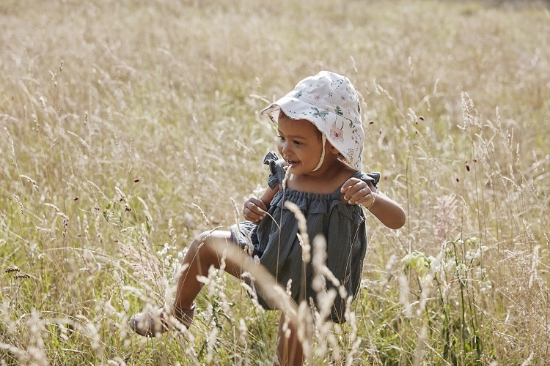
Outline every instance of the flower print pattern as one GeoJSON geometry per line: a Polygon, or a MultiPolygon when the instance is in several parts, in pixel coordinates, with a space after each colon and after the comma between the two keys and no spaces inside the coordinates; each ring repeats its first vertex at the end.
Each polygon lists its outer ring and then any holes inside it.
{"type": "Polygon", "coordinates": [[[354,141],[356,145],[361,143],[362,139],[361,140],[361,135],[357,127],[353,127],[351,131],[351,140],[354,141]]]}
{"type": "Polygon", "coordinates": [[[339,128],[335,125],[337,124],[335,123],[331,126],[330,133],[330,137],[336,141],[344,142],[344,133],[343,128],[339,128]]]}
{"type": "Polygon", "coordinates": [[[315,107],[310,107],[316,112],[312,113],[313,118],[314,117],[321,118],[322,120],[326,122],[326,118],[328,114],[328,112],[324,110],[319,110],[319,109],[315,107]]]}

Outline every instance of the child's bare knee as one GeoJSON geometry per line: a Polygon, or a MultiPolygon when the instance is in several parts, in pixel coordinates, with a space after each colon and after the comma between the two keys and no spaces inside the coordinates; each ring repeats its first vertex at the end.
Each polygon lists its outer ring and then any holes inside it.
{"type": "Polygon", "coordinates": [[[199,234],[194,237],[193,244],[199,244],[203,242],[207,239],[210,234],[210,232],[208,231],[206,231],[199,234]]]}
{"type": "Polygon", "coordinates": [[[209,231],[205,231],[195,237],[191,245],[191,246],[196,252],[200,252],[201,255],[207,255],[213,253],[214,249],[212,238],[212,233],[209,231]]]}

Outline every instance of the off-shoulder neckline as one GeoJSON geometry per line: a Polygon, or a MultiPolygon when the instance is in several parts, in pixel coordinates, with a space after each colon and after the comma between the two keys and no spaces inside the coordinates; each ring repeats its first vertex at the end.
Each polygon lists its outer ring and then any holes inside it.
{"type": "MultiPolygon", "coordinates": [[[[293,192],[299,195],[306,196],[310,198],[319,198],[319,199],[323,198],[327,199],[331,198],[336,198],[340,199],[341,195],[341,189],[345,181],[331,193],[316,193],[298,190],[287,187],[283,188],[287,192],[293,192]]],[[[348,178],[348,179],[352,178],[356,178],[360,179],[364,173],[357,171],[348,178]]],[[[280,186],[279,191],[282,192],[283,190],[282,183],[279,183],[280,186]]]]}

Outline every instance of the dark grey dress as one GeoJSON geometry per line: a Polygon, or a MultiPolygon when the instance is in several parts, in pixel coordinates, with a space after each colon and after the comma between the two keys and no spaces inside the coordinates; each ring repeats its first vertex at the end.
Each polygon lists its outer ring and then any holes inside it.
{"type": "MultiPolygon", "coordinates": [[[[307,220],[307,231],[311,242],[319,233],[325,236],[327,244],[327,266],[346,289],[348,296],[356,296],[360,286],[363,263],[367,247],[367,241],[364,212],[361,206],[347,204],[341,200],[340,188],[331,194],[317,194],[304,192],[281,188],[275,195],[268,210],[271,217],[267,216],[257,225],[250,222],[244,222],[230,227],[233,241],[242,247],[246,247],[248,240],[253,246],[253,256],[257,256],[261,264],[286,288],[289,280],[291,280],[291,296],[298,304],[305,294],[307,301],[311,298],[316,302],[317,298],[315,291],[310,287],[313,276],[313,268],[309,262],[306,266],[305,291],[301,289],[303,280],[302,259],[301,247],[297,236],[298,226],[294,214],[284,206],[284,201],[291,201],[299,207],[307,220]]],[[[271,173],[268,179],[268,186],[273,189],[283,182],[285,173],[282,162],[275,153],[269,152],[264,159],[264,164],[270,165],[271,173]]],[[[332,321],[339,323],[345,322],[344,316],[346,299],[342,299],[339,294],[335,300],[330,317],[332,321]]],[[[357,171],[353,176],[376,186],[381,176],[377,173],[366,174],[357,171]]],[[[269,304],[258,295],[260,304],[270,310],[269,304]]],[[[327,290],[334,286],[326,280],[327,290]]]]}

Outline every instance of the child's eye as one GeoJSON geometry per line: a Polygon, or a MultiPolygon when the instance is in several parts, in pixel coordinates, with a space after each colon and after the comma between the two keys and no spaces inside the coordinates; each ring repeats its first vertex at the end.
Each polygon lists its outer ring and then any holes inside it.
{"type": "Polygon", "coordinates": [[[294,142],[295,146],[296,144],[297,146],[302,145],[302,142],[298,141],[295,140],[294,142]]]}
{"type": "Polygon", "coordinates": [[[282,136],[278,135],[277,138],[281,141],[285,141],[285,138],[282,136]]]}

